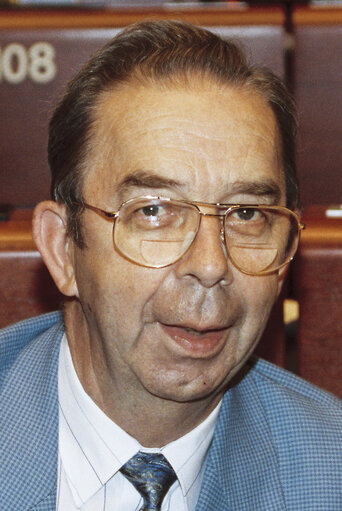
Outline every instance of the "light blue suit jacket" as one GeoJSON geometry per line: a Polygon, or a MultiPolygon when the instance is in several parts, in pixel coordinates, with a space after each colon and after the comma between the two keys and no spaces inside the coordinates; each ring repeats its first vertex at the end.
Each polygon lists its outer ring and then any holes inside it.
{"type": "MultiPolygon", "coordinates": [[[[252,360],[241,378],[226,392],[207,460],[202,488],[196,511],[342,511],[342,404],[340,400],[318,389],[287,372],[261,360],[252,360]]],[[[56,493],[58,448],[58,409],[57,380],[59,347],[64,328],[60,313],[52,313],[20,323],[0,332],[1,403],[0,426],[0,511],[55,511],[56,493]]]]}

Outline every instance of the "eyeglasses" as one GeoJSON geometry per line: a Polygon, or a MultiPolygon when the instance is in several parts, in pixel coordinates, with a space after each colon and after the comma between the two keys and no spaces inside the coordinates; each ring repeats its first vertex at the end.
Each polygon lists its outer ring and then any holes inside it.
{"type": "Polygon", "coordinates": [[[266,275],[276,271],[291,261],[297,249],[301,230],[305,227],[294,212],[282,206],[213,204],[150,196],[146,196],[126,200],[116,212],[109,212],[83,202],[79,204],[95,212],[108,219],[113,220],[113,238],[116,249],[129,260],[145,267],[160,268],[173,264],[185,255],[194,241],[199,230],[202,216],[219,217],[221,221],[220,237],[230,260],[241,272],[252,275],[266,275]],[[211,209],[215,211],[211,213],[202,212],[200,208],[211,209]]]}

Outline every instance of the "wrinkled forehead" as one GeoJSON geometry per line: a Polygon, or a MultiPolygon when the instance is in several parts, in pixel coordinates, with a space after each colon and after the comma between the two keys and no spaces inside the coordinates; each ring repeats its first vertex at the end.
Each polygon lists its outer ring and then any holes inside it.
{"type": "Polygon", "coordinates": [[[273,111],[259,94],[246,88],[228,87],[217,84],[212,81],[195,78],[191,84],[173,84],[161,82],[148,86],[134,83],[126,84],[114,90],[103,92],[97,103],[90,135],[84,189],[89,187],[98,195],[103,187],[114,189],[131,174],[141,171],[177,181],[183,181],[186,187],[212,187],[213,194],[219,186],[227,187],[228,183],[238,180],[268,180],[273,179],[283,185],[279,132],[273,111]]]}

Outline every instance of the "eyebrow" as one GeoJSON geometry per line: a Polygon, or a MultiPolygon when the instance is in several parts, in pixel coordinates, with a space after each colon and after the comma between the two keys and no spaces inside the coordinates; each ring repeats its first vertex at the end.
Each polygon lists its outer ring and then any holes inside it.
{"type": "MultiPolygon", "coordinates": [[[[126,176],[118,185],[118,191],[120,195],[131,188],[142,188],[167,189],[184,188],[186,185],[180,181],[160,176],[147,170],[139,169],[126,176]]],[[[279,185],[274,181],[270,179],[269,180],[259,181],[235,181],[227,191],[228,195],[239,194],[251,195],[259,197],[271,197],[275,204],[279,203],[282,195],[279,185]]]]}
{"type": "Polygon", "coordinates": [[[165,188],[167,189],[184,187],[184,184],[179,181],[172,179],[163,177],[147,171],[145,170],[137,170],[132,173],[124,178],[118,186],[118,190],[120,194],[128,189],[136,187],[141,189],[142,187],[159,189],[160,188],[165,188]]]}
{"type": "Polygon", "coordinates": [[[271,197],[274,203],[279,203],[281,198],[282,194],[281,190],[279,186],[275,181],[271,180],[265,180],[263,181],[258,181],[250,182],[238,181],[234,183],[229,191],[229,194],[239,194],[253,195],[259,197],[271,197]]]}

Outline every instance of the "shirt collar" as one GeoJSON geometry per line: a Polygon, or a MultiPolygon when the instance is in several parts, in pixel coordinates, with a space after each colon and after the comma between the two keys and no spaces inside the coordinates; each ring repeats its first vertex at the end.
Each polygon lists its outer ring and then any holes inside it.
{"type": "Polygon", "coordinates": [[[59,430],[60,434],[59,445],[59,453],[76,506],[79,507],[91,497],[112,477],[118,472],[122,465],[140,450],[147,452],[162,452],[175,471],[185,499],[194,484],[200,484],[203,464],[212,439],[221,402],[205,420],[189,433],[159,449],[147,449],[110,419],[95,403],[84,390],[75,372],[66,336],[64,334],[61,345],[59,368],[59,397],[60,411],[59,430]]]}

